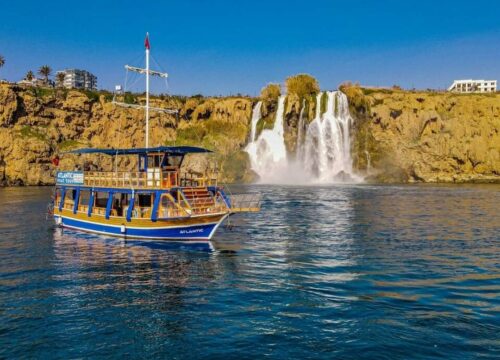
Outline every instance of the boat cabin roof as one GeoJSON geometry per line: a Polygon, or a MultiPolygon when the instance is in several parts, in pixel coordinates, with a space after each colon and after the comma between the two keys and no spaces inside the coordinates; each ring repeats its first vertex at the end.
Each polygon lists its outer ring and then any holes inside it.
{"type": "Polygon", "coordinates": [[[164,153],[168,155],[183,155],[191,153],[211,153],[212,151],[207,149],[198,147],[190,146],[159,146],[161,147],[141,148],[130,148],[124,149],[104,148],[100,149],[94,148],[85,148],[69,151],[65,154],[94,154],[96,153],[110,155],[114,156],[119,155],[144,155],[158,153],[164,153]]]}

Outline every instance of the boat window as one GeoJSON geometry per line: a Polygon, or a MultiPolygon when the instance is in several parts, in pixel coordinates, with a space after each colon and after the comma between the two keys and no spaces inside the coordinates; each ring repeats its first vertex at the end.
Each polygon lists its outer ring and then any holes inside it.
{"type": "Polygon", "coordinates": [[[127,194],[115,193],[113,194],[112,211],[112,215],[115,216],[123,216],[124,210],[124,206],[127,204],[124,204],[124,195],[126,195],[127,194]]]}
{"type": "Polygon", "coordinates": [[[96,192],[95,197],[95,206],[97,207],[106,208],[107,204],[108,197],[108,193],[106,192],[96,192]]]}
{"type": "Polygon", "coordinates": [[[145,157],[141,156],[139,158],[140,162],[139,160],[139,170],[141,171],[145,171],[146,166],[145,166],[146,164],[145,157]]]}
{"type": "Polygon", "coordinates": [[[160,167],[161,161],[161,155],[151,155],[149,156],[148,157],[148,168],[156,168],[160,167]]]}
{"type": "Polygon", "coordinates": [[[143,207],[151,207],[152,199],[152,198],[151,194],[139,194],[138,197],[138,206],[143,207]]]}
{"type": "Polygon", "coordinates": [[[88,190],[81,190],[80,195],[80,199],[79,203],[82,205],[88,205],[89,203],[90,195],[90,191],[88,190]]]}
{"type": "Polygon", "coordinates": [[[164,218],[169,217],[178,216],[178,212],[175,204],[172,200],[167,194],[163,194],[161,197],[161,207],[159,210],[159,216],[164,218]]]}
{"type": "Polygon", "coordinates": [[[68,189],[66,193],[66,199],[69,200],[74,200],[76,196],[76,189],[68,189]]]}
{"type": "Polygon", "coordinates": [[[177,201],[179,195],[181,195],[176,191],[178,190],[173,190],[171,193],[171,194],[175,201],[177,201]]]}
{"type": "Polygon", "coordinates": [[[170,156],[168,157],[167,166],[171,166],[180,167],[180,166],[182,162],[183,156],[170,156]]]}

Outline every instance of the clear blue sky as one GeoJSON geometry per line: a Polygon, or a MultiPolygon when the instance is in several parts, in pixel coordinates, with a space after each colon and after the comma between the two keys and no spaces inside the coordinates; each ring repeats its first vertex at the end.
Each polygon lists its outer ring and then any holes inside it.
{"type": "MultiPolygon", "coordinates": [[[[445,88],[454,78],[485,78],[500,79],[500,0],[451,1],[438,0],[336,1],[297,1],[293,0],[243,1],[85,1],[28,1],[5,1],[0,7],[0,52],[7,60],[0,72],[0,78],[19,81],[29,69],[36,71],[40,65],[48,64],[55,70],[71,67],[87,69],[98,76],[99,87],[111,89],[125,80],[124,63],[140,65],[145,32],[150,31],[152,52],[156,60],[170,73],[169,92],[176,94],[202,93],[208,95],[244,93],[256,95],[267,82],[282,82],[288,75],[305,72],[317,77],[323,89],[334,89],[344,80],[358,81],[363,84],[385,86],[396,84],[409,88],[445,88]]],[[[155,90],[165,90],[163,84],[155,84],[155,90]]]]}

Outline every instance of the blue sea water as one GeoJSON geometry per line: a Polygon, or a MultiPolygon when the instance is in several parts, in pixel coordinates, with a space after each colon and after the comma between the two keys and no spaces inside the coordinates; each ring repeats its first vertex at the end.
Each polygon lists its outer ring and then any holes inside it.
{"type": "Polygon", "coordinates": [[[495,185],[441,186],[397,186],[339,185],[326,187],[239,186],[235,191],[263,192],[264,200],[261,213],[232,216],[229,226],[220,228],[213,244],[214,250],[198,245],[131,242],[57,229],[44,216],[51,188],[0,189],[0,358],[84,358],[253,359],[257,358],[332,359],[499,359],[500,352],[500,187],[495,185]]]}

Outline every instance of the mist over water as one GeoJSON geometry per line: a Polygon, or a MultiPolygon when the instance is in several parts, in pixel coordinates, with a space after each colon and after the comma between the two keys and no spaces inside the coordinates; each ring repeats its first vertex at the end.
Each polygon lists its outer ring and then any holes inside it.
{"type": "Polygon", "coordinates": [[[304,113],[305,103],[303,102],[300,112],[297,133],[296,155],[292,156],[286,152],[283,122],[285,96],[281,96],[279,100],[275,123],[273,129],[266,129],[256,138],[256,126],[260,118],[261,101],[254,108],[251,123],[251,141],[246,149],[249,155],[252,169],[259,175],[259,182],[264,183],[287,184],[328,184],[342,182],[359,182],[363,179],[353,172],[351,152],[351,130],[352,119],[349,112],[347,96],[339,91],[320,92],[316,99],[316,116],[308,126],[304,119],[304,113]],[[325,112],[321,113],[322,96],[327,96],[325,112]]]}

